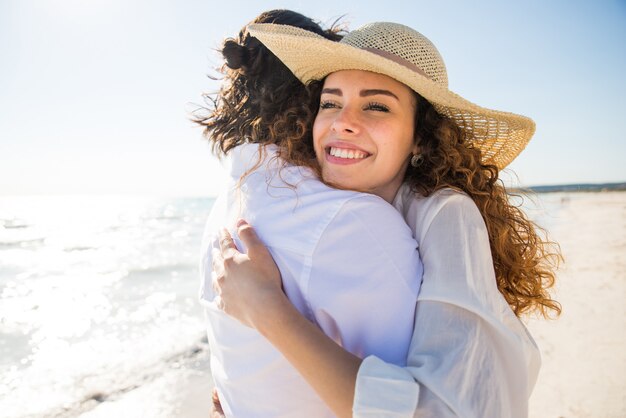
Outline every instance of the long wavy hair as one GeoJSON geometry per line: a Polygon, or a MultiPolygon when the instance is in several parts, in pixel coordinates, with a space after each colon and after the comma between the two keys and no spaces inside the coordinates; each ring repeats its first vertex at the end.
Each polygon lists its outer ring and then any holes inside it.
{"type": "MultiPolygon", "coordinates": [[[[555,284],[555,270],[561,258],[559,246],[546,238],[545,232],[530,220],[519,207],[511,203],[509,194],[498,177],[499,172],[496,166],[483,163],[480,150],[474,147],[470,136],[449,119],[439,114],[427,100],[416,94],[415,139],[424,158],[422,164],[417,167],[408,166],[404,180],[414,192],[426,197],[443,188],[453,188],[464,192],[475,202],[487,227],[498,288],[517,316],[535,312],[547,317],[551,313],[558,315],[561,310],[560,304],[550,297],[549,289],[555,284]]],[[[244,27],[237,38],[226,39],[221,51],[226,62],[221,70],[224,76],[224,84],[217,95],[205,95],[208,107],[195,114],[193,120],[204,128],[204,133],[217,155],[225,155],[233,148],[243,143],[274,144],[278,146],[280,159],[286,163],[309,167],[320,174],[314,151],[311,127],[319,105],[319,98],[323,81],[315,81],[304,87],[292,74],[287,67],[257,40],[249,35],[244,27]]],[[[324,30],[309,18],[287,10],[273,10],[259,15],[253,22],[287,24],[315,32],[332,40],[339,40],[342,34],[335,23],[329,30],[324,30]]]]}
{"type": "MultiPolygon", "coordinates": [[[[312,168],[319,174],[313,151],[311,126],[316,111],[315,96],[317,92],[311,93],[271,51],[255,38],[250,35],[245,25],[236,38],[226,38],[220,51],[225,61],[220,70],[223,75],[223,82],[218,94],[204,94],[207,106],[199,109],[192,114],[192,121],[204,127],[203,134],[211,144],[215,155],[222,156],[242,143],[273,144],[278,146],[278,155],[282,161],[312,168]]],[[[315,33],[333,41],[340,40],[344,31],[335,20],[329,29],[324,29],[310,18],[289,10],[280,9],[263,12],[250,23],[271,23],[295,26],[315,33]]]]}
{"type": "MultiPolygon", "coordinates": [[[[517,316],[534,313],[547,317],[561,314],[561,305],[551,297],[549,290],[555,283],[555,271],[562,259],[558,244],[548,239],[545,231],[529,219],[519,207],[511,202],[511,197],[499,177],[499,169],[494,165],[483,163],[481,151],[474,147],[471,136],[453,121],[438,113],[431,103],[416,93],[416,110],[414,122],[415,142],[419,146],[423,159],[418,167],[408,166],[403,180],[417,195],[428,196],[442,188],[452,188],[465,193],[476,203],[487,228],[498,289],[517,316]]],[[[309,93],[313,98],[312,106],[319,106],[319,95],[323,84],[322,80],[309,83],[309,93]]],[[[297,162],[315,158],[313,147],[301,148],[304,154],[298,155],[297,162]]]]}
{"type": "Polygon", "coordinates": [[[482,163],[481,151],[474,147],[471,136],[451,120],[439,114],[427,100],[417,94],[417,105],[415,119],[415,140],[423,157],[422,163],[416,167],[409,165],[404,180],[417,193],[427,196],[442,188],[451,188],[463,191],[475,202],[486,224],[498,288],[517,316],[533,312],[545,317],[562,312],[560,304],[551,297],[548,290],[555,284],[555,271],[561,259],[560,246],[548,239],[546,233],[526,216],[519,206],[511,203],[511,197],[499,177],[499,170],[495,165],[482,163]]]}

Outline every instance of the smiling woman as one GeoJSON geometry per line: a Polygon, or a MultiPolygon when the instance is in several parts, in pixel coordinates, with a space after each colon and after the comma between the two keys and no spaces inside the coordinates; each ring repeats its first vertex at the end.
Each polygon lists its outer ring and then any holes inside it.
{"type": "MultiPolygon", "coordinates": [[[[359,280],[349,281],[327,267],[327,276],[306,281],[301,287],[308,289],[327,279],[331,284],[320,300],[305,292],[302,297],[308,304],[304,313],[291,293],[283,294],[286,274],[280,256],[264,247],[255,229],[273,250],[277,238],[263,233],[267,220],[257,215],[254,229],[244,221],[238,222],[238,233],[248,254],[239,253],[233,240],[221,240],[221,258],[214,256],[214,269],[210,285],[219,309],[258,331],[285,356],[337,416],[527,417],[528,400],[539,369],[538,348],[518,317],[527,312],[559,312],[560,308],[546,290],[554,284],[554,264],[560,255],[518,208],[509,202],[507,192],[498,180],[498,172],[518,155],[534,133],[534,122],[527,117],[479,107],[447,89],[447,70],[435,46],[418,32],[401,24],[378,22],[353,30],[337,44],[293,27],[267,24],[251,25],[248,30],[261,40],[305,83],[324,79],[319,108],[313,127],[314,152],[324,181],[336,187],[350,188],[374,194],[392,204],[411,229],[424,268],[416,303],[413,333],[404,366],[363,350],[351,350],[341,337],[374,329],[395,327],[402,318],[392,307],[399,299],[384,301],[393,290],[398,270],[388,264],[379,280],[370,276],[372,256],[362,236],[346,229],[358,220],[368,227],[388,228],[391,216],[365,217],[365,207],[354,208],[353,217],[333,226],[333,232],[348,239],[350,248],[358,248],[358,260],[316,258],[305,264],[335,263],[359,271],[359,280]],[[324,308],[337,302],[359,322],[341,324],[339,311],[330,313],[324,308]],[[326,328],[329,316],[340,330],[326,328]],[[373,303],[363,312],[363,303],[374,295],[373,303]],[[365,313],[376,309],[376,322],[365,313]],[[389,314],[381,325],[379,313],[389,314]]],[[[390,243],[377,240],[377,253],[391,256],[390,243]]],[[[290,231],[317,231],[304,222],[290,231]]]]}
{"type": "Polygon", "coordinates": [[[375,194],[391,203],[402,182],[410,159],[414,155],[419,153],[419,148],[414,141],[414,126],[416,107],[416,100],[413,91],[401,83],[385,75],[355,70],[333,72],[325,79],[320,101],[320,107],[313,126],[313,137],[315,150],[324,180],[335,187],[350,189],[375,194]]]}

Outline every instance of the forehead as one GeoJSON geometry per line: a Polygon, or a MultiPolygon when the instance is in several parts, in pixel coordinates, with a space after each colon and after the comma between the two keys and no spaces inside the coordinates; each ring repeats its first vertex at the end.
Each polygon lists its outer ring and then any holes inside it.
{"type": "Polygon", "coordinates": [[[393,92],[397,97],[413,98],[413,90],[404,84],[388,76],[381,74],[368,71],[358,70],[343,70],[329,74],[324,81],[324,88],[336,88],[343,91],[348,90],[353,90],[358,91],[368,89],[384,89],[393,92]]]}
{"type": "Polygon", "coordinates": [[[358,70],[342,70],[330,74],[325,78],[323,87],[326,91],[331,90],[335,94],[347,95],[352,94],[363,96],[363,91],[370,90],[386,90],[394,94],[401,103],[408,104],[414,109],[416,105],[416,93],[410,88],[404,84],[388,76],[381,74],[368,71],[358,70]]]}

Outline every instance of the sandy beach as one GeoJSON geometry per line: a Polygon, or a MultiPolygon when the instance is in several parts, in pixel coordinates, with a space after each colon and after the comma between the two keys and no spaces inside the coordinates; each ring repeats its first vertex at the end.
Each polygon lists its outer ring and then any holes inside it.
{"type": "MultiPolygon", "coordinates": [[[[528,320],[528,326],[542,351],[543,365],[530,404],[530,417],[535,418],[606,418],[626,416],[626,355],[626,320],[624,304],[626,294],[626,192],[603,192],[599,193],[549,193],[536,196],[537,207],[530,210],[531,217],[549,229],[550,236],[561,245],[565,261],[558,273],[556,296],[564,308],[561,317],[555,320],[528,320]]],[[[195,345],[183,349],[162,361],[155,361],[153,366],[145,367],[101,397],[97,392],[65,410],[56,409],[49,417],[164,417],[207,418],[209,411],[210,392],[212,385],[208,362],[208,346],[202,337],[201,318],[191,325],[190,335],[197,335],[195,345]]]]}
{"type": "Polygon", "coordinates": [[[607,192],[602,193],[584,193],[556,194],[550,197],[562,200],[561,207],[554,215],[554,225],[550,234],[561,246],[566,261],[558,273],[557,298],[562,304],[563,312],[559,319],[552,321],[531,320],[529,327],[542,352],[543,364],[530,404],[530,417],[553,418],[626,417],[626,320],[625,310],[626,290],[626,192],[607,192]]]}

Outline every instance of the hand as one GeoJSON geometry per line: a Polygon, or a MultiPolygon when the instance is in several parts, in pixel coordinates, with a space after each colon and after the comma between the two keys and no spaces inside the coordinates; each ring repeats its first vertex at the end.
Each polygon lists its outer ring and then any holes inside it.
{"type": "Polygon", "coordinates": [[[220,309],[249,327],[258,328],[258,322],[264,318],[267,311],[278,305],[278,301],[286,298],[282,290],[280,272],[268,250],[260,240],[255,231],[246,221],[240,220],[237,224],[239,237],[248,250],[248,254],[240,253],[228,231],[223,230],[220,236],[220,253],[213,255],[213,286],[217,294],[217,304],[220,309]]]}

